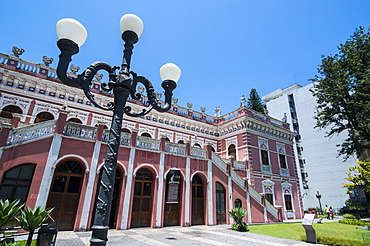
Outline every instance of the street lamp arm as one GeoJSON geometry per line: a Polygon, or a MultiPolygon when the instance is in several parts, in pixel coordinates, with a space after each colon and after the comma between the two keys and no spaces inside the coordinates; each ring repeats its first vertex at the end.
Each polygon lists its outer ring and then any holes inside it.
{"type": "Polygon", "coordinates": [[[175,82],[171,80],[166,80],[162,82],[162,88],[165,89],[165,104],[162,106],[158,99],[157,99],[155,91],[153,86],[151,82],[146,78],[142,76],[136,76],[134,73],[134,83],[140,82],[144,85],[146,90],[149,104],[156,110],[159,112],[166,112],[171,108],[173,91],[176,87],[176,82],[175,82]]]}
{"type": "Polygon", "coordinates": [[[115,69],[113,68],[108,64],[104,62],[96,62],[92,64],[82,73],[82,79],[81,88],[83,89],[84,93],[91,103],[92,103],[97,107],[104,110],[110,111],[114,109],[114,103],[110,102],[105,106],[100,105],[95,99],[94,95],[92,94],[90,90],[91,82],[96,74],[99,70],[104,70],[108,72],[110,81],[108,84],[104,83],[101,84],[101,88],[105,91],[109,91],[113,89],[115,82],[115,69]]]}
{"type": "Polygon", "coordinates": [[[61,52],[59,56],[59,59],[57,67],[57,75],[60,80],[65,84],[72,87],[80,87],[81,85],[83,75],[80,75],[76,78],[71,78],[67,76],[67,72],[69,65],[72,60],[72,55],[76,54],[79,52],[79,48],[77,44],[73,41],[68,39],[59,39],[57,43],[57,45],[61,52]]]}

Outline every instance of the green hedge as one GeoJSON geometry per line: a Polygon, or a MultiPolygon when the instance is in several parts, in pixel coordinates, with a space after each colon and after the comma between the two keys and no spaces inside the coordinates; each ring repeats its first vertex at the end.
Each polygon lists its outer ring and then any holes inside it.
{"type": "Polygon", "coordinates": [[[317,237],[317,242],[320,244],[335,246],[370,246],[370,242],[364,242],[357,240],[353,240],[343,239],[336,237],[318,236],[317,237]]]}
{"type": "Polygon", "coordinates": [[[362,221],[363,220],[351,219],[341,219],[343,220],[339,220],[339,223],[352,225],[365,226],[370,226],[370,222],[362,221]]]}

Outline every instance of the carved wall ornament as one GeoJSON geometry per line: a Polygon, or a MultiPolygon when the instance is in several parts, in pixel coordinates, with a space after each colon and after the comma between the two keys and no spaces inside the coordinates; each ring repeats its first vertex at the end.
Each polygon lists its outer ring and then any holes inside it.
{"type": "Polygon", "coordinates": [[[206,109],[205,107],[200,107],[201,112],[204,113],[205,113],[206,109]]]}
{"type": "Polygon", "coordinates": [[[187,106],[190,110],[192,108],[193,104],[189,102],[187,102],[187,106]]]}

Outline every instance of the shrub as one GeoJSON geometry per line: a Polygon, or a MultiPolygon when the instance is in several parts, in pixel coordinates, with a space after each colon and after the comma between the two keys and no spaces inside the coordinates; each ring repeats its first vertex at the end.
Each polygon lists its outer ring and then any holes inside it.
{"type": "Polygon", "coordinates": [[[9,202],[9,200],[8,199],[4,200],[0,199],[0,232],[2,228],[3,227],[8,224],[15,220],[15,218],[19,212],[20,210],[24,205],[25,204],[18,205],[20,201],[21,200],[14,200],[13,202],[9,202]]]}
{"type": "Polygon", "coordinates": [[[343,217],[347,219],[356,219],[356,217],[354,215],[350,214],[344,214],[343,217]]]}
{"type": "Polygon", "coordinates": [[[363,242],[359,240],[352,240],[344,239],[337,237],[319,236],[317,236],[317,243],[326,245],[339,246],[370,246],[370,243],[367,242],[363,242]]]}
{"type": "Polygon", "coordinates": [[[249,231],[249,227],[248,224],[243,222],[244,223],[237,224],[239,223],[234,223],[231,225],[232,229],[237,231],[244,232],[249,231]]]}
{"type": "Polygon", "coordinates": [[[362,221],[363,220],[351,219],[341,219],[343,220],[339,220],[339,223],[352,225],[365,226],[370,226],[370,222],[362,221]]]}
{"type": "Polygon", "coordinates": [[[242,219],[247,215],[247,211],[244,209],[239,207],[228,211],[229,216],[233,218],[235,221],[236,222],[234,228],[232,225],[232,229],[240,231],[249,231],[248,226],[246,223],[242,222],[242,219]]]}

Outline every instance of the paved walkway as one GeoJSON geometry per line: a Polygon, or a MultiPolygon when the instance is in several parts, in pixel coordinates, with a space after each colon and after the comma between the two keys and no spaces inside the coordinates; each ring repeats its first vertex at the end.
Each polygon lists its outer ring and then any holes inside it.
{"type": "MultiPolygon", "coordinates": [[[[128,230],[109,230],[108,235],[109,240],[107,245],[181,245],[215,245],[219,246],[234,245],[256,245],[260,246],[271,245],[275,246],[294,245],[312,245],[307,243],[303,242],[250,233],[243,233],[231,230],[229,225],[206,226],[200,225],[202,226],[182,227],[178,226],[159,228],[136,228],[128,230]]],[[[58,246],[80,246],[89,245],[89,240],[91,236],[91,232],[82,232],[60,231],[58,234],[56,244],[58,246]]]]}

